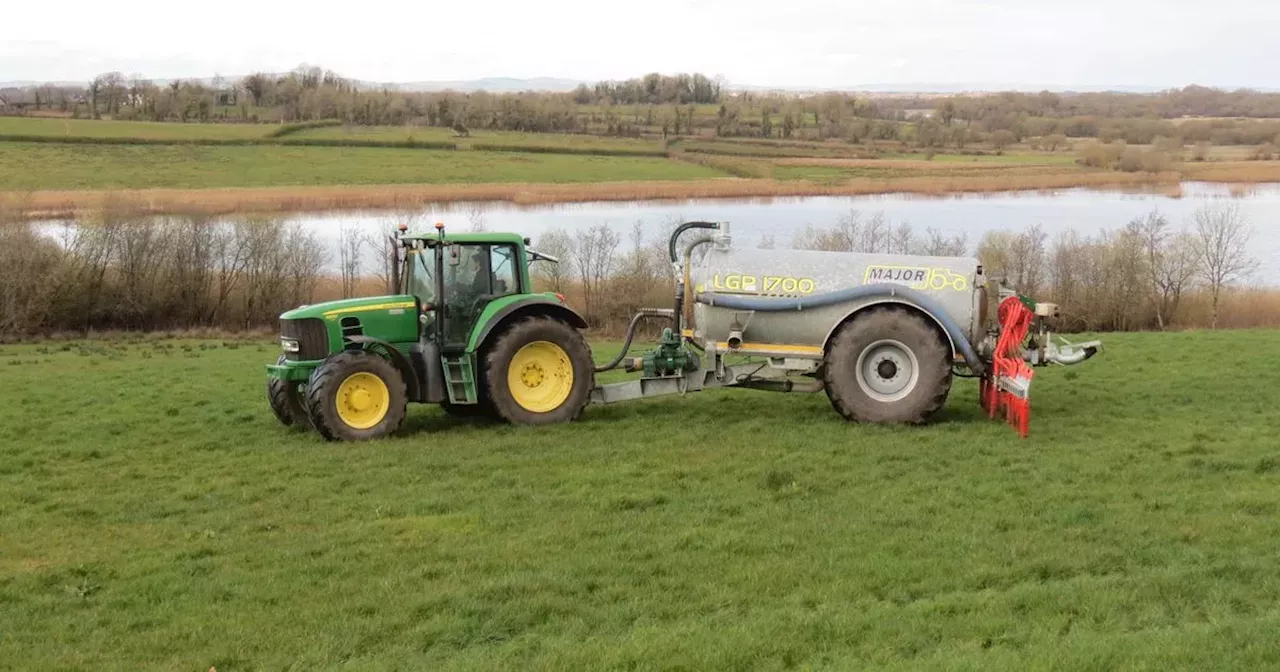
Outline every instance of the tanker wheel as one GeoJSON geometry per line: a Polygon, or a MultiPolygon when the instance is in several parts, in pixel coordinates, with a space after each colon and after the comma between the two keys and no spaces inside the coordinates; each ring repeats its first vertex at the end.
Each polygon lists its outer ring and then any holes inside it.
{"type": "Polygon", "coordinates": [[[530,317],[518,321],[498,337],[486,357],[484,377],[487,395],[497,415],[511,424],[538,425],[570,421],[579,417],[589,401],[589,395],[594,386],[594,364],[587,341],[576,328],[564,322],[547,317],[530,317]]]}
{"type": "Polygon", "coordinates": [[[387,360],[377,355],[362,351],[345,351],[327,358],[313,373],[308,387],[307,405],[311,421],[321,435],[330,440],[355,441],[381,438],[390,435],[399,429],[405,419],[407,399],[405,384],[398,370],[387,360]]]}
{"type": "Polygon", "coordinates": [[[900,308],[873,308],[843,326],[833,340],[823,367],[823,376],[827,393],[834,408],[846,419],[859,422],[920,424],[929,420],[945,403],[952,382],[951,355],[947,342],[928,319],[918,313],[900,308]]]}
{"type": "MultiPolygon", "coordinates": [[[[269,405],[273,413],[282,425],[289,426],[296,426],[301,429],[306,429],[310,427],[310,422],[298,384],[293,381],[285,381],[270,376],[267,381],[267,396],[269,405]]],[[[280,355],[275,364],[283,364],[286,360],[285,355],[280,355]]]]}

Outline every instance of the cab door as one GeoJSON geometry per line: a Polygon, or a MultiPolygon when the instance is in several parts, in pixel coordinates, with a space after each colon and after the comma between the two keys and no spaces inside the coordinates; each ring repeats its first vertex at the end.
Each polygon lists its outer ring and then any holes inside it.
{"type": "Polygon", "coordinates": [[[446,261],[444,265],[443,288],[444,352],[464,351],[477,321],[487,305],[495,299],[520,292],[515,245],[505,244],[450,244],[445,251],[446,261]]]}

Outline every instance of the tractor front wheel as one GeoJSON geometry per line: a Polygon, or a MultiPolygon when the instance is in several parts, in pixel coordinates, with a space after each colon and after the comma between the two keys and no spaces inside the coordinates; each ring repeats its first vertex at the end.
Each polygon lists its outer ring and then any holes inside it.
{"type": "Polygon", "coordinates": [[[587,342],[579,331],[567,323],[548,317],[530,317],[517,322],[499,336],[487,355],[484,376],[488,398],[498,416],[510,424],[537,425],[570,421],[579,417],[587,404],[594,385],[594,363],[587,342]]]}
{"type": "MultiPolygon", "coordinates": [[[[269,405],[273,413],[283,426],[296,426],[301,429],[308,429],[310,421],[304,404],[302,395],[296,382],[283,380],[273,377],[269,377],[267,383],[267,395],[269,405]]],[[[278,357],[276,364],[282,364],[287,360],[283,354],[278,357]]]]}
{"type": "Polygon", "coordinates": [[[405,420],[407,399],[406,388],[400,373],[391,362],[375,354],[363,351],[345,351],[328,358],[313,372],[307,394],[307,405],[311,421],[322,436],[329,440],[355,441],[382,438],[396,432],[405,420]]]}

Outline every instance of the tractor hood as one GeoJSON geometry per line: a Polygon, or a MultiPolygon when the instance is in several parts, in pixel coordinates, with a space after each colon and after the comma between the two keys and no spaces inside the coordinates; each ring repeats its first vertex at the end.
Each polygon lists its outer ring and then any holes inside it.
{"type": "Polygon", "coordinates": [[[280,315],[280,319],[289,320],[312,318],[320,318],[328,322],[338,322],[342,317],[353,316],[364,318],[372,314],[382,317],[394,317],[408,314],[412,317],[416,306],[415,297],[411,295],[391,295],[387,296],[354,298],[301,306],[280,315]]]}
{"type": "Polygon", "coordinates": [[[357,336],[374,339],[393,345],[417,342],[419,338],[419,322],[416,299],[411,295],[392,295],[342,300],[304,306],[280,314],[282,337],[298,341],[297,352],[298,359],[317,360],[344,349],[350,337],[357,336]]]}

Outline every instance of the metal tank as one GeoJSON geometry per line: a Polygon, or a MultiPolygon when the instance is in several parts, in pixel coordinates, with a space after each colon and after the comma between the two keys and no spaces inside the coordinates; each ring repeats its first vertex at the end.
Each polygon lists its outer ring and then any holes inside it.
{"type": "Polygon", "coordinates": [[[866,307],[891,299],[896,302],[915,303],[902,296],[886,297],[883,292],[869,292],[862,296],[846,291],[849,300],[835,300],[816,307],[765,311],[723,306],[722,296],[801,298],[828,296],[860,287],[900,286],[929,298],[956,326],[970,344],[983,340],[985,292],[978,259],[972,257],[926,256],[808,250],[759,249],[736,247],[723,227],[695,251],[689,269],[689,281],[695,296],[715,295],[715,299],[694,302],[692,309],[692,337],[717,350],[731,350],[749,354],[770,354],[797,357],[821,357],[825,346],[845,318],[866,307]]]}

